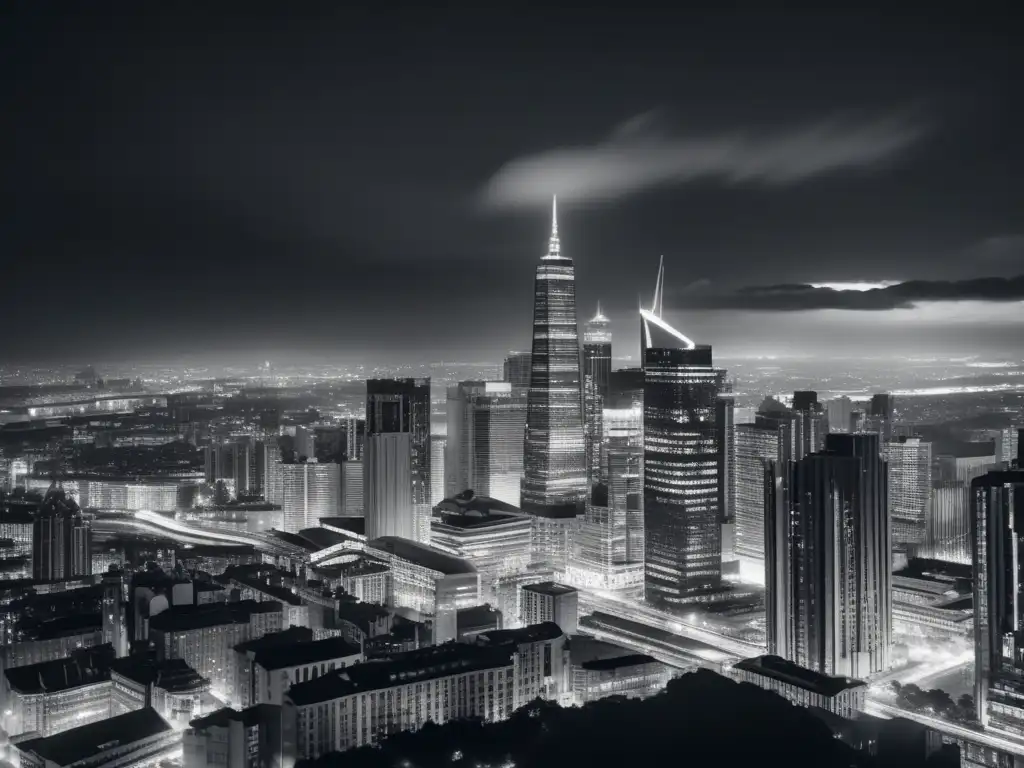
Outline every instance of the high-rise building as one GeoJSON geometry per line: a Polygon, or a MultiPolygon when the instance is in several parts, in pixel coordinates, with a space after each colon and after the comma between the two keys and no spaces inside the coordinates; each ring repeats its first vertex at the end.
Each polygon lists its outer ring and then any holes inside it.
{"type": "Polygon", "coordinates": [[[583,509],[587,486],[579,349],[573,261],[562,254],[557,229],[557,209],[553,208],[552,230],[547,254],[542,259],[536,270],[531,371],[524,445],[524,465],[520,505],[524,512],[545,519],[545,536],[540,540],[551,545],[537,555],[553,558],[564,566],[567,561],[569,532],[583,509]],[[565,535],[560,535],[554,528],[565,529],[565,535]]]}
{"type": "Polygon", "coordinates": [[[320,463],[313,459],[305,462],[286,463],[278,461],[271,469],[274,480],[271,484],[272,491],[267,501],[281,506],[283,519],[282,528],[285,532],[294,533],[304,529],[319,526],[319,518],[339,516],[341,509],[340,499],[341,487],[341,465],[333,463],[320,463]]]}
{"type": "Polygon", "coordinates": [[[883,440],[889,439],[892,435],[893,420],[895,412],[895,400],[892,394],[881,393],[872,395],[865,420],[865,431],[872,432],[879,434],[883,440]]]}
{"type": "Polygon", "coordinates": [[[890,665],[892,638],[890,531],[888,515],[886,468],[877,434],[828,435],[825,450],[784,466],[771,460],[766,471],[766,480],[771,486],[766,513],[766,620],[769,652],[823,674],[863,677],[886,670],[890,665]]]}
{"type": "Polygon", "coordinates": [[[55,483],[50,486],[34,516],[32,532],[32,579],[49,581],[64,580],[91,574],[91,530],[88,522],[83,519],[79,505],[55,483]]]}
{"type": "Polygon", "coordinates": [[[826,402],[826,408],[830,432],[847,432],[851,431],[851,421],[853,410],[853,402],[848,396],[841,396],[826,402]]]}
{"type": "Polygon", "coordinates": [[[387,432],[367,435],[365,439],[363,465],[364,473],[363,482],[365,517],[365,530],[368,540],[384,536],[394,536],[416,541],[424,540],[418,535],[417,517],[412,498],[411,435],[407,432],[387,432]]]}
{"type": "Polygon", "coordinates": [[[797,393],[805,398],[794,397],[794,404],[809,406],[802,410],[787,408],[777,400],[768,397],[762,402],[752,424],[743,424],[735,426],[735,512],[736,520],[735,545],[744,577],[759,582],[764,579],[765,525],[765,506],[766,502],[765,471],[767,462],[775,461],[782,467],[824,447],[825,430],[823,415],[815,400],[809,401],[807,396],[815,393],[797,393]]]}
{"type": "Polygon", "coordinates": [[[1024,509],[1024,469],[994,470],[971,482],[971,536],[975,646],[975,702],[978,722],[987,727],[1009,732],[1018,737],[1024,735],[1024,633],[1024,603],[1019,599],[1024,587],[1019,565],[1024,555],[1024,527],[1020,524],[1024,509]]]}
{"type": "MultiPolygon", "coordinates": [[[[364,482],[364,465],[363,460],[347,459],[341,463],[342,505],[342,516],[358,517],[365,515],[364,482]]],[[[360,455],[362,452],[363,441],[360,440],[360,455]]]]}
{"type": "Polygon", "coordinates": [[[345,455],[348,460],[361,461],[363,454],[363,445],[366,428],[366,424],[363,419],[349,418],[343,421],[345,436],[345,455]]]}
{"type": "MultiPolygon", "coordinates": [[[[367,381],[366,443],[372,435],[405,433],[409,435],[411,495],[414,540],[425,542],[429,540],[431,465],[430,438],[430,378],[405,378],[401,379],[372,379],[367,381]]],[[[388,478],[372,465],[371,456],[364,458],[365,470],[364,492],[366,496],[366,516],[371,516],[370,493],[376,490],[369,487],[369,478],[394,482],[404,482],[404,476],[388,478]]],[[[396,501],[402,497],[404,491],[396,488],[392,496],[396,501]]],[[[394,450],[396,444],[392,441],[388,451],[394,450]]],[[[392,534],[378,533],[378,535],[405,535],[398,533],[392,534]]],[[[385,455],[377,452],[376,457],[385,455]]]]}
{"type": "Polygon", "coordinates": [[[932,462],[931,443],[918,437],[897,437],[884,442],[883,455],[888,464],[888,488],[893,544],[924,545],[927,539],[927,527],[932,490],[932,462]]]}
{"type": "Polygon", "coordinates": [[[513,352],[505,358],[503,366],[503,381],[508,382],[515,388],[528,389],[530,385],[532,353],[526,352],[513,352]]]}
{"type": "Polygon", "coordinates": [[[612,339],[609,320],[601,311],[599,303],[596,315],[586,323],[584,331],[583,354],[583,408],[586,458],[589,481],[591,485],[600,477],[600,449],[603,431],[601,422],[606,399],[608,395],[611,369],[612,339]]]}
{"type": "Polygon", "coordinates": [[[444,457],[447,439],[446,435],[432,434],[430,438],[431,458],[431,507],[435,506],[445,498],[445,464],[444,457]]]}
{"type": "Polygon", "coordinates": [[[529,584],[522,587],[523,594],[520,621],[526,626],[533,626],[547,622],[554,622],[567,635],[576,634],[578,627],[578,591],[570,586],[553,582],[529,584]]]}
{"type": "Polygon", "coordinates": [[[719,483],[721,470],[720,431],[716,422],[722,373],[712,366],[712,348],[706,344],[700,347],[661,318],[664,270],[661,264],[652,310],[640,310],[645,381],[644,396],[644,487],[645,590],[647,601],[671,610],[704,597],[720,587],[722,570],[719,483]]]}
{"type": "Polygon", "coordinates": [[[1011,426],[999,430],[995,435],[995,460],[1006,468],[1010,467],[1012,461],[1020,457],[1020,434],[1024,433],[1024,429],[1018,429],[1017,427],[1011,426]]]}
{"type": "Polygon", "coordinates": [[[477,495],[493,498],[515,506],[519,506],[523,465],[524,433],[527,409],[526,391],[514,387],[508,382],[465,381],[449,388],[447,404],[447,441],[445,449],[445,497],[451,497],[471,488],[477,495]]]}
{"type": "Polygon", "coordinates": [[[592,487],[584,519],[577,534],[566,578],[574,586],[614,592],[631,599],[642,599],[644,586],[643,451],[641,446],[607,446],[604,450],[604,479],[592,487]]]}

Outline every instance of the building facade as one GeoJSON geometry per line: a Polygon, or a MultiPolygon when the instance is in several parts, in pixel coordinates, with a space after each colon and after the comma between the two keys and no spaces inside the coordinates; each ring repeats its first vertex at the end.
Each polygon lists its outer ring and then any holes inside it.
{"type": "Polygon", "coordinates": [[[341,465],[334,463],[318,463],[315,458],[303,462],[291,463],[277,462],[270,468],[276,479],[270,485],[271,490],[267,500],[282,507],[283,531],[290,533],[296,533],[301,530],[319,525],[319,518],[340,515],[341,465]]]}
{"type": "Polygon", "coordinates": [[[892,650],[892,627],[891,548],[885,461],[880,458],[880,437],[872,434],[829,434],[824,452],[811,454],[783,468],[770,461],[765,482],[770,485],[766,513],[766,626],[769,652],[821,674],[862,678],[889,669],[892,650]]]}
{"type": "Polygon", "coordinates": [[[1024,608],[1020,598],[1023,585],[1019,565],[1024,552],[1024,469],[992,470],[971,482],[971,545],[974,582],[975,700],[978,723],[1019,736],[1024,735],[1024,608]]]}
{"type": "Polygon", "coordinates": [[[445,498],[450,498],[471,488],[478,496],[490,497],[518,507],[520,499],[527,402],[526,390],[515,388],[508,382],[466,381],[449,388],[447,404],[447,440],[445,448],[445,498]]]}

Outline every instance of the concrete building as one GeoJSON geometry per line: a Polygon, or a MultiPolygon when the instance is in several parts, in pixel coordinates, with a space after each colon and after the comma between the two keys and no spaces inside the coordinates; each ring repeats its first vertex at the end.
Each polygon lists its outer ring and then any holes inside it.
{"type": "Polygon", "coordinates": [[[279,705],[261,704],[238,711],[227,707],[192,721],[189,728],[182,735],[182,768],[284,768],[281,735],[281,713],[279,705]]]}
{"type": "Polygon", "coordinates": [[[498,581],[525,568],[531,561],[532,520],[512,505],[496,499],[465,491],[443,501],[435,507],[431,527],[431,542],[433,547],[472,564],[480,574],[481,601],[495,603],[498,581]]]}
{"type": "Polygon", "coordinates": [[[578,627],[578,612],[579,593],[575,588],[553,582],[525,585],[522,589],[523,596],[520,620],[526,627],[553,621],[568,635],[576,634],[578,627]]]}
{"type": "Polygon", "coordinates": [[[438,549],[412,541],[395,537],[382,537],[366,543],[366,554],[384,562],[390,567],[392,575],[392,604],[397,607],[411,609],[417,616],[432,623],[434,643],[446,642],[457,638],[457,609],[480,604],[480,577],[475,567],[467,561],[450,555],[438,549]]]}
{"type": "Polygon", "coordinates": [[[173,608],[153,618],[150,623],[150,636],[156,649],[158,659],[182,659],[199,674],[210,681],[213,693],[223,700],[234,701],[238,693],[233,690],[234,648],[238,644],[282,629],[283,607],[279,602],[243,601],[202,606],[173,608]]]}
{"type": "Polygon", "coordinates": [[[741,682],[748,682],[776,693],[798,706],[820,708],[840,716],[849,718],[864,710],[867,685],[864,681],[819,673],[777,656],[767,655],[740,661],[733,665],[732,670],[734,676],[741,682]]]}
{"type": "Polygon", "coordinates": [[[274,478],[267,497],[269,503],[280,505],[283,515],[283,531],[295,533],[303,529],[317,526],[320,517],[330,517],[339,515],[341,510],[341,465],[334,463],[320,463],[313,459],[300,463],[289,463],[277,462],[270,468],[274,478]]]}
{"type": "Polygon", "coordinates": [[[203,701],[211,689],[210,681],[202,677],[182,659],[168,659],[160,661],[154,658],[131,656],[114,661],[110,672],[111,685],[110,716],[116,716],[148,707],[154,708],[166,721],[181,729],[193,718],[203,714],[203,701]]]}
{"type": "Polygon", "coordinates": [[[46,738],[69,729],[108,718],[110,714],[110,667],[114,660],[114,650],[109,643],[74,652],[69,657],[9,669],[4,672],[6,695],[3,716],[3,728],[10,735],[33,733],[46,738]]]}
{"type": "Polygon", "coordinates": [[[399,537],[418,541],[416,513],[413,505],[412,490],[411,437],[409,433],[398,432],[366,435],[363,465],[364,470],[363,487],[367,538],[386,536],[399,537]]]}
{"type": "Polygon", "coordinates": [[[180,738],[171,726],[152,708],[146,708],[61,732],[52,736],[27,740],[11,746],[19,761],[21,768],[125,768],[139,768],[156,764],[162,760],[171,758],[180,746],[180,738]]]}

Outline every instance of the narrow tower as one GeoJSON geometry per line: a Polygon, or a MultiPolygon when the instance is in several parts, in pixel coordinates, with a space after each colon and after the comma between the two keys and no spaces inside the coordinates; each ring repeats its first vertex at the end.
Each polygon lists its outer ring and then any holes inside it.
{"type": "Polygon", "coordinates": [[[541,557],[564,565],[570,536],[567,523],[582,513],[587,485],[578,333],[573,262],[561,253],[557,227],[557,206],[553,203],[552,228],[548,250],[536,270],[530,385],[527,408],[521,505],[529,514],[550,520],[553,529],[538,538],[541,557]]]}

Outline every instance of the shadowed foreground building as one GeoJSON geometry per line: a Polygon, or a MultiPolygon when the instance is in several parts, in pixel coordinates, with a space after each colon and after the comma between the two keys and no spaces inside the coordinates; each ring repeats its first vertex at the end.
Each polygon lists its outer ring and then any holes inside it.
{"type": "Polygon", "coordinates": [[[994,470],[971,482],[971,547],[973,555],[975,638],[975,702],[979,723],[1024,737],[1024,604],[1021,600],[1021,592],[1024,587],[1019,566],[1024,550],[1024,469],[994,470]]]}
{"type": "Polygon", "coordinates": [[[828,435],[825,451],[809,455],[784,467],[770,461],[766,481],[770,486],[766,512],[766,625],[769,652],[821,674],[863,678],[889,668],[892,642],[891,551],[887,501],[886,465],[881,456],[878,435],[828,435]]]}
{"type": "Polygon", "coordinates": [[[20,758],[20,768],[66,768],[84,766],[91,768],[133,768],[156,764],[165,759],[169,759],[180,746],[179,734],[152,708],[144,708],[136,711],[102,720],[48,737],[23,741],[12,748],[20,758]]]}

